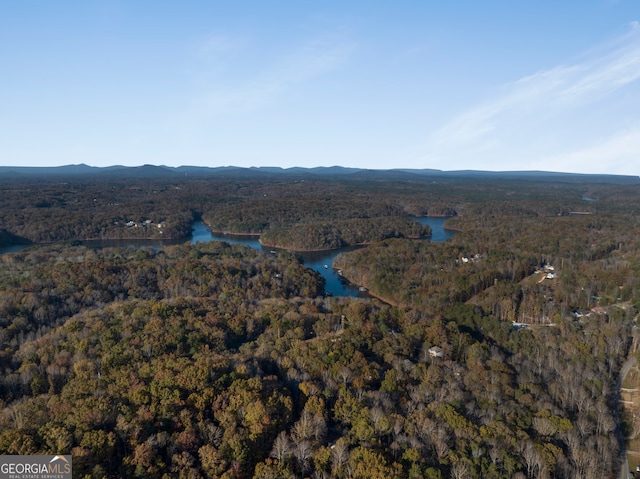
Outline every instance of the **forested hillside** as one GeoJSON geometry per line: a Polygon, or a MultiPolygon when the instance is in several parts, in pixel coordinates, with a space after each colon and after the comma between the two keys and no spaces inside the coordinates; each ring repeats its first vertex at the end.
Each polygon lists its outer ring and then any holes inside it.
{"type": "Polygon", "coordinates": [[[347,278],[370,289],[371,299],[325,297],[322,277],[300,264],[293,253],[267,254],[222,242],[154,248],[92,248],[66,243],[38,246],[0,257],[0,449],[4,454],[72,453],[74,478],[411,478],[617,478],[624,436],[631,431],[619,414],[619,371],[637,337],[635,324],[640,306],[640,190],[634,185],[470,181],[319,179],[287,179],[112,180],[101,184],[12,184],[0,194],[9,199],[0,224],[6,242],[86,239],[97,233],[101,197],[120,204],[105,213],[104,237],[141,233],[145,227],[110,223],[117,209],[120,220],[160,222],[176,234],[200,216],[219,231],[264,232],[263,241],[294,250],[356,242],[370,245],[342,255],[334,262],[347,278]],[[457,211],[447,225],[460,232],[442,244],[423,239],[428,232],[406,215],[457,211]]]}
{"type": "Polygon", "coordinates": [[[270,229],[260,237],[260,241],[263,245],[299,251],[336,249],[348,246],[368,244],[381,241],[390,238],[403,238],[424,239],[430,237],[430,227],[421,225],[415,221],[407,218],[389,216],[380,218],[361,218],[339,221],[330,221],[319,223],[308,223],[290,227],[270,229]]]}

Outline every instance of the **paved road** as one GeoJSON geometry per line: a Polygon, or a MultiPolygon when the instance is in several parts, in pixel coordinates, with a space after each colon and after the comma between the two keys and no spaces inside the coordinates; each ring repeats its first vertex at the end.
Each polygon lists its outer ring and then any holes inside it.
{"type": "MultiPolygon", "coordinates": [[[[623,448],[621,452],[620,479],[628,479],[630,473],[628,465],[628,461],[626,451],[624,447],[624,442],[626,438],[622,437],[621,425],[618,423],[618,433],[622,439],[621,443],[623,448]]],[[[634,356],[631,356],[624,364],[621,369],[619,379],[619,387],[621,388],[628,373],[631,369],[636,363],[636,360],[634,356]]],[[[619,414],[619,421],[621,418],[621,411],[619,414]]]]}
{"type": "Polygon", "coordinates": [[[623,457],[621,466],[620,479],[628,479],[630,474],[628,463],[626,456],[626,452],[625,452],[623,457]]]}

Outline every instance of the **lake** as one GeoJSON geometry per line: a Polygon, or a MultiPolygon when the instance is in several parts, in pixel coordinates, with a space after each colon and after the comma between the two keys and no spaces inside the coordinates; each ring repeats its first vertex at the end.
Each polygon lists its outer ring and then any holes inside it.
{"type": "MultiPolygon", "coordinates": [[[[368,297],[368,293],[341,277],[333,267],[333,261],[338,254],[355,249],[361,248],[357,246],[341,248],[336,250],[305,252],[296,253],[306,267],[310,268],[321,274],[326,281],[325,290],[329,295],[338,296],[368,297]]],[[[264,247],[260,244],[258,235],[236,235],[212,233],[207,225],[202,222],[195,222],[192,227],[191,243],[214,241],[223,241],[233,244],[245,245],[268,254],[278,254],[278,249],[264,247]]],[[[168,244],[181,244],[187,240],[162,241],[158,240],[91,240],[82,242],[82,245],[92,248],[113,247],[133,248],[148,247],[161,248],[168,244]]],[[[441,242],[453,236],[455,232],[444,228],[444,224],[448,217],[410,217],[415,221],[430,226],[432,231],[431,241],[441,242]]],[[[35,245],[14,245],[0,249],[0,254],[17,252],[35,245]]]]}
{"type": "MultiPolygon", "coordinates": [[[[368,292],[360,290],[359,286],[348,282],[333,268],[333,261],[338,254],[355,249],[360,248],[356,246],[324,251],[300,252],[296,253],[306,267],[310,268],[321,274],[326,281],[325,288],[326,293],[335,296],[368,297],[368,292]]],[[[244,245],[264,252],[268,254],[278,254],[278,249],[262,246],[259,241],[259,235],[236,235],[212,233],[206,224],[197,221],[193,226],[191,242],[225,241],[232,244],[244,245]]],[[[421,224],[430,226],[432,230],[431,241],[441,242],[453,236],[455,232],[444,228],[444,224],[448,217],[410,217],[421,224]]]]}

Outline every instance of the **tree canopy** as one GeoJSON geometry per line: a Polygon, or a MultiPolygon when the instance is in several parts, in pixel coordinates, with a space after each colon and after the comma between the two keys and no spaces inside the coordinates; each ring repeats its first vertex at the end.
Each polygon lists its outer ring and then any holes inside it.
{"type": "Polygon", "coordinates": [[[18,189],[35,186],[16,183],[0,194],[12,199],[1,213],[4,242],[85,239],[102,220],[94,205],[110,194],[119,197],[119,218],[164,220],[167,227],[105,225],[104,236],[113,238],[130,231],[179,232],[200,216],[223,230],[263,232],[263,242],[308,248],[353,242],[369,246],[340,255],[334,263],[347,278],[370,289],[371,299],[326,297],[322,277],[301,265],[293,253],[268,254],[223,242],[95,249],[69,242],[36,246],[0,257],[0,451],[6,454],[73,454],[74,477],[313,478],[584,478],[617,476],[623,422],[619,412],[619,372],[630,353],[640,303],[640,194],[630,185],[491,182],[369,182],[325,179],[300,182],[238,180],[131,181],[114,184],[46,184],[31,197],[18,189]],[[446,224],[460,232],[444,243],[424,239],[428,232],[405,216],[432,211],[459,213],[446,224]],[[128,195],[142,200],[130,208],[122,202],[128,195]],[[320,208],[324,196],[342,207],[320,208]],[[357,216],[369,202],[368,215],[357,216]]]}

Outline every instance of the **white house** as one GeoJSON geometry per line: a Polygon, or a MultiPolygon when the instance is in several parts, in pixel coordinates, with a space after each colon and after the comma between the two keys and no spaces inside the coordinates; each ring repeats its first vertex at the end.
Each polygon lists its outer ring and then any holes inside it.
{"type": "Polygon", "coordinates": [[[443,356],[443,352],[441,347],[437,346],[432,346],[434,347],[429,348],[428,352],[431,357],[441,357],[443,356]]]}

